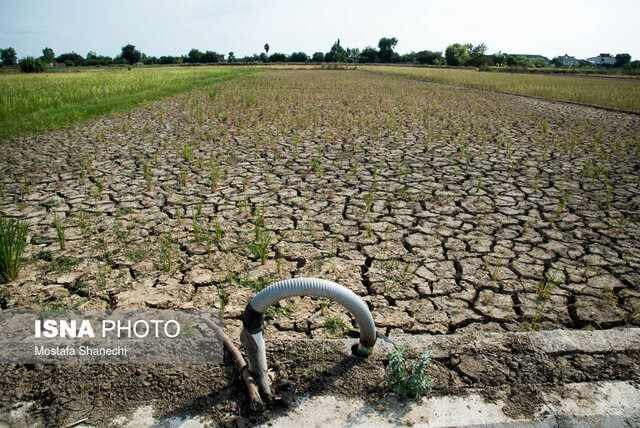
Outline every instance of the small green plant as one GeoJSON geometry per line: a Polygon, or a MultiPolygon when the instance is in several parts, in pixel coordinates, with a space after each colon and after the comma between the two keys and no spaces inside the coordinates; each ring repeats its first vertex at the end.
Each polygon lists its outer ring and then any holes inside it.
{"type": "Polygon", "coordinates": [[[557,285],[561,284],[564,278],[563,274],[557,275],[561,265],[558,265],[553,273],[550,277],[545,274],[540,281],[537,292],[537,302],[535,312],[533,317],[529,322],[525,321],[524,326],[532,331],[536,330],[540,318],[553,291],[557,285]]]}
{"type": "Polygon", "coordinates": [[[191,158],[193,153],[193,146],[188,143],[186,143],[183,147],[182,153],[184,160],[188,162],[191,158]]]}
{"type": "Polygon", "coordinates": [[[95,192],[95,197],[98,199],[102,199],[103,185],[102,181],[98,179],[95,179],[95,187],[96,185],[95,192]]]}
{"type": "Polygon", "coordinates": [[[272,235],[270,231],[261,228],[257,233],[257,238],[255,243],[249,247],[255,256],[260,258],[262,266],[266,263],[266,258],[267,258],[272,241],[272,235]]]}
{"type": "Polygon", "coordinates": [[[375,199],[375,195],[376,196],[374,191],[371,191],[366,195],[365,200],[365,212],[368,213],[371,211],[371,208],[375,199]]]}
{"type": "Polygon", "coordinates": [[[145,160],[143,164],[143,175],[147,185],[147,189],[151,191],[152,185],[152,175],[147,161],[145,160]]]}
{"type": "Polygon", "coordinates": [[[57,236],[59,245],[61,250],[64,250],[65,248],[66,241],[65,236],[65,231],[62,217],[58,212],[54,212],[54,224],[56,231],[57,236]]]}
{"type": "Polygon", "coordinates": [[[222,175],[222,167],[216,163],[214,158],[212,158],[211,163],[211,190],[214,191],[217,189],[222,175]]]}
{"type": "Polygon", "coordinates": [[[171,230],[165,238],[162,243],[160,251],[160,262],[164,270],[168,272],[172,270],[173,266],[173,240],[171,230]]]}
{"type": "Polygon", "coordinates": [[[563,196],[561,200],[560,199],[556,208],[556,216],[560,216],[562,214],[566,207],[570,196],[570,192],[566,192],[564,196],[563,196]]]}
{"type": "Polygon", "coordinates": [[[19,219],[7,219],[0,215],[0,280],[9,282],[16,278],[22,266],[23,261],[22,256],[26,243],[26,239],[28,230],[28,224],[25,220],[19,219]]]}
{"type": "Polygon", "coordinates": [[[197,215],[201,215],[203,206],[204,204],[205,199],[202,196],[199,200],[197,206],[196,204],[196,209],[197,215]]]}
{"type": "Polygon", "coordinates": [[[427,364],[432,362],[430,357],[431,351],[421,354],[417,361],[407,358],[404,348],[399,347],[395,347],[389,354],[389,364],[387,367],[387,374],[385,377],[385,381],[392,386],[394,392],[404,398],[419,398],[431,392],[433,381],[427,377],[426,370],[427,364]]]}
{"type": "Polygon", "coordinates": [[[220,243],[222,240],[224,233],[224,231],[221,226],[217,217],[214,222],[214,226],[215,240],[216,243],[220,243]]]}
{"type": "Polygon", "coordinates": [[[266,318],[274,318],[279,316],[283,316],[288,318],[296,311],[296,307],[288,304],[284,306],[279,302],[269,307],[265,313],[266,318]]]}
{"type": "Polygon", "coordinates": [[[324,328],[329,331],[333,335],[339,335],[343,333],[347,328],[345,321],[340,318],[332,316],[328,316],[325,321],[324,328]]]}
{"type": "Polygon", "coordinates": [[[195,210],[192,213],[192,221],[193,231],[194,237],[196,241],[201,241],[201,234],[195,210]]]}

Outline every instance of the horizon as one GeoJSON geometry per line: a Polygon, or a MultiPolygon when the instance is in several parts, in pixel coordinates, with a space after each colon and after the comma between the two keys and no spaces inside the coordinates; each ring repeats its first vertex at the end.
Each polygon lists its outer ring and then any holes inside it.
{"type": "Polygon", "coordinates": [[[140,0],[132,3],[121,0],[110,2],[103,0],[88,4],[78,0],[66,0],[56,3],[34,0],[17,3],[0,0],[0,48],[14,47],[19,57],[40,56],[45,47],[52,48],[56,55],[73,51],[84,57],[90,51],[112,57],[121,53],[121,48],[129,43],[148,56],[184,56],[193,48],[203,51],[211,50],[227,56],[232,50],[237,58],[262,53],[265,42],[270,44],[269,53],[327,52],[338,38],[344,48],[376,47],[381,37],[396,37],[398,41],[395,51],[401,54],[423,50],[444,51],[448,45],[455,43],[487,44],[487,54],[497,53],[540,55],[551,58],[566,54],[582,59],[604,54],[629,53],[634,60],[640,58],[640,50],[634,32],[634,18],[640,14],[640,4],[629,0],[618,0],[605,5],[594,0],[583,2],[572,0],[559,1],[544,0],[535,6],[496,0],[479,4],[467,0],[422,2],[405,0],[389,9],[388,3],[355,1],[343,5],[334,0],[322,4],[306,1],[280,0],[269,5],[253,0],[208,2],[203,0],[191,0],[178,5],[168,1],[140,0]]]}

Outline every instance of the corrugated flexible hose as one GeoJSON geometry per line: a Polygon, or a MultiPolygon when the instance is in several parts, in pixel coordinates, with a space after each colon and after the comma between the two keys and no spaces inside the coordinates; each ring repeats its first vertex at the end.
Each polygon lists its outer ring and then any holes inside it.
{"type": "Polygon", "coordinates": [[[343,286],[331,281],[315,278],[294,278],[275,283],[258,293],[249,303],[245,309],[243,316],[243,322],[244,328],[240,337],[242,343],[247,353],[249,369],[262,393],[266,395],[271,395],[267,370],[266,352],[264,338],[262,329],[265,311],[272,305],[283,299],[298,296],[309,296],[322,297],[338,303],[344,307],[353,315],[357,322],[360,330],[360,340],[354,351],[359,355],[365,357],[371,354],[377,337],[374,320],[366,304],[355,293],[343,286]]]}

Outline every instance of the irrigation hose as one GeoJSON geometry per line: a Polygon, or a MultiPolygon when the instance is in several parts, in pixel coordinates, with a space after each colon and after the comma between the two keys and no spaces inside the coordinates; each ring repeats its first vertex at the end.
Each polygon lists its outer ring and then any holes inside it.
{"type": "Polygon", "coordinates": [[[249,369],[262,393],[267,396],[271,395],[267,370],[266,352],[263,329],[264,314],[269,307],[283,299],[298,296],[307,296],[322,297],[338,303],[344,307],[353,315],[357,322],[360,330],[360,341],[353,349],[358,356],[365,357],[370,356],[378,336],[373,318],[366,304],[355,293],[343,286],[331,281],[315,278],[294,278],[275,283],[258,293],[249,303],[245,309],[242,318],[244,328],[240,336],[240,340],[246,351],[249,369]]]}

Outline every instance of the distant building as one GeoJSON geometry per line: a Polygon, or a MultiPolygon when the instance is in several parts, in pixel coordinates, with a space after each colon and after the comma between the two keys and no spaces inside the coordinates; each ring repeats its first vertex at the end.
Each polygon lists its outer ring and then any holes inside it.
{"type": "Polygon", "coordinates": [[[598,57],[587,58],[587,61],[597,66],[605,66],[614,65],[616,61],[615,57],[608,53],[601,53],[598,57]]]}
{"type": "Polygon", "coordinates": [[[560,57],[564,66],[577,66],[580,64],[580,60],[574,57],[567,54],[564,54],[566,55],[560,57]]]}

